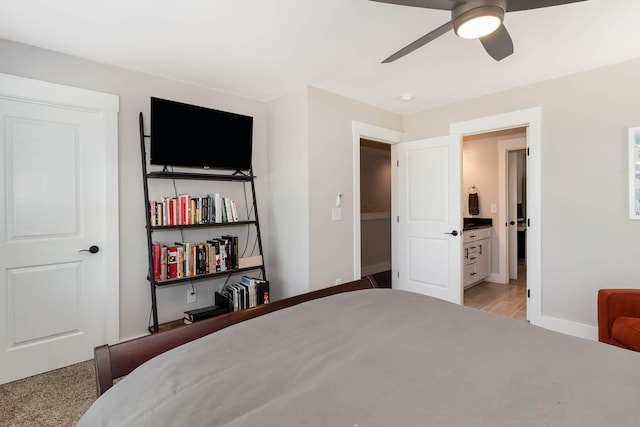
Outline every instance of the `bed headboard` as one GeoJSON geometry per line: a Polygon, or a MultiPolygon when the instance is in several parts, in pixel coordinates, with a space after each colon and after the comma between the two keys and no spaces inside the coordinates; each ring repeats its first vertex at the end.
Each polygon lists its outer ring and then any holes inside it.
{"type": "Polygon", "coordinates": [[[128,374],[143,363],[152,358],[173,348],[215,332],[237,323],[308,301],[340,293],[365,289],[378,288],[374,277],[368,276],[361,279],[330,287],[298,295],[248,309],[211,318],[151,335],[111,345],[104,345],[94,348],[94,358],[98,397],[113,386],[113,380],[128,374]]]}

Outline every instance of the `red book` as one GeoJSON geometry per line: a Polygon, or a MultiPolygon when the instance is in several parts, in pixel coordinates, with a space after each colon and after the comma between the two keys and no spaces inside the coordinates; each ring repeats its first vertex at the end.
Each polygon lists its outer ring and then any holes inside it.
{"type": "Polygon", "coordinates": [[[177,201],[178,199],[178,209],[177,223],[181,225],[186,225],[188,224],[187,213],[186,199],[186,195],[179,195],[177,201]]]}
{"type": "Polygon", "coordinates": [[[166,280],[168,272],[167,273],[168,249],[165,245],[161,246],[160,268],[160,280],[166,280]]]}
{"type": "Polygon", "coordinates": [[[161,245],[158,243],[153,243],[153,266],[154,280],[160,280],[161,264],[161,245]]]}
{"type": "Polygon", "coordinates": [[[178,260],[177,245],[170,245],[168,252],[168,278],[178,278],[178,260]]]}
{"type": "Polygon", "coordinates": [[[176,200],[172,198],[173,199],[169,199],[169,224],[167,225],[176,225],[176,219],[177,221],[176,214],[176,200]]]}

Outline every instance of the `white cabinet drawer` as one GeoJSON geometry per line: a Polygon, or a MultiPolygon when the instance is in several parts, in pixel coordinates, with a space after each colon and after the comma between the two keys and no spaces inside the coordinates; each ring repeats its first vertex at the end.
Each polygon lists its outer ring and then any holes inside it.
{"type": "Polygon", "coordinates": [[[491,227],[485,227],[476,229],[468,230],[463,233],[463,281],[465,288],[477,283],[490,276],[491,272],[491,257],[490,253],[491,249],[491,227]]]}
{"type": "Polygon", "coordinates": [[[467,265],[476,262],[478,253],[478,245],[475,243],[469,243],[464,246],[463,253],[464,264],[467,265]]]}
{"type": "Polygon", "coordinates": [[[463,281],[464,287],[467,287],[477,281],[477,274],[476,263],[472,263],[470,264],[465,266],[464,269],[464,274],[463,281]]]}
{"type": "Polygon", "coordinates": [[[491,227],[485,227],[487,228],[482,228],[464,231],[463,236],[463,243],[467,243],[472,242],[477,240],[486,239],[490,238],[491,234],[491,227]]]}

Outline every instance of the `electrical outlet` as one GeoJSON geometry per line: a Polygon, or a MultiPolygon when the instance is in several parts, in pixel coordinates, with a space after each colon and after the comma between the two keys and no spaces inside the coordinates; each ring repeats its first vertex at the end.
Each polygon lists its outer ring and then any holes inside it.
{"type": "Polygon", "coordinates": [[[342,278],[339,278],[335,279],[335,284],[337,285],[342,284],[342,278]]]}
{"type": "Polygon", "coordinates": [[[187,290],[187,302],[188,304],[195,303],[196,301],[196,290],[194,289],[191,289],[187,290]]]}

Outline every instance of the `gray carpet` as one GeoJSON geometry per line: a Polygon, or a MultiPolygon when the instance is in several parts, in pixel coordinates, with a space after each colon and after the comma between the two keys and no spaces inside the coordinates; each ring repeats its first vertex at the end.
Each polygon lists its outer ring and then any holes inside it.
{"type": "Polygon", "coordinates": [[[85,362],[2,385],[0,385],[0,426],[22,427],[27,426],[50,427],[74,426],[88,408],[96,399],[95,375],[93,359],[85,362]]]}

